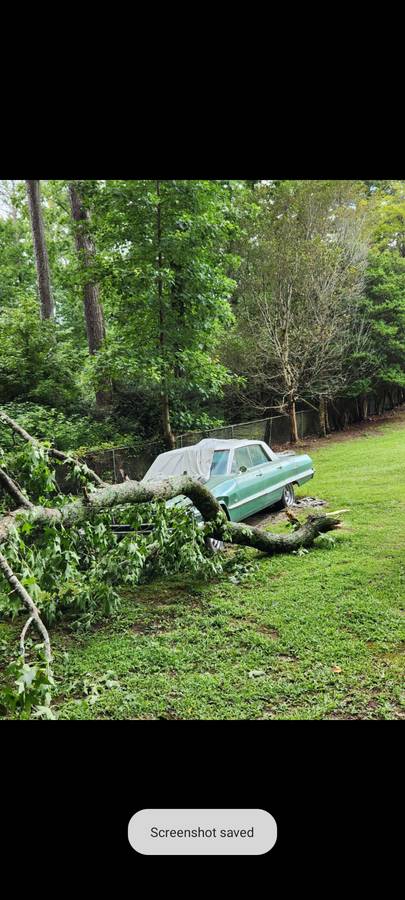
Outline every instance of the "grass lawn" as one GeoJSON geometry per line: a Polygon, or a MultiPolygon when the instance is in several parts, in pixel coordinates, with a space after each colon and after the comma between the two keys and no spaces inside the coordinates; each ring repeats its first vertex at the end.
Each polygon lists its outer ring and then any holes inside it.
{"type": "MultiPolygon", "coordinates": [[[[119,612],[80,636],[63,627],[51,629],[59,693],[53,706],[62,719],[405,719],[404,697],[400,690],[404,671],[405,595],[405,417],[397,417],[392,422],[349,440],[329,440],[310,451],[315,463],[315,479],[297,492],[326,499],[330,509],[350,508],[344,516],[345,529],[337,533],[334,547],[320,539],[306,555],[268,558],[249,550],[235,551],[256,565],[247,578],[236,585],[227,577],[209,584],[186,577],[151,583],[124,597],[119,612]]],[[[0,638],[16,640],[21,624],[0,623],[0,638]]]]}

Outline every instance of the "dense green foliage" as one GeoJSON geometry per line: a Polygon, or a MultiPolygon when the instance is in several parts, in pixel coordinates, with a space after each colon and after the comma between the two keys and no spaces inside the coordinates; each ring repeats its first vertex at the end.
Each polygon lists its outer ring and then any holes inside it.
{"type": "Polygon", "coordinates": [[[383,407],[389,393],[400,401],[404,387],[403,323],[405,283],[405,199],[403,182],[333,181],[120,181],[76,182],[90,217],[86,227],[92,241],[91,261],[85,264],[76,250],[67,181],[41,182],[42,208],[56,314],[55,321],[40,321],[30,221],[24,182],[17,182],[9,192],[9,209],[0,220],[0,403],[31,403],[60,411],[72,424],[61,438],[82,446],[94,443],[114,442],[116,435],[171,441],[170,433],[201,428],[287,409],[292,400],[317,406],[320,398],[326,399],[333,420],[333,410],[348,409],[347,421],[358,415],[357,401],[374,398],[376,408],[383,407]],[[98,284],[107,337],[97,353],[88,354],[82,295],[88,281],[98,284]],[[100,385],[110,385],[108,408],[97,409],[94,395],[100,385]],[[88,422],[87,435],[74,432],[77,414],[88,422]]]}

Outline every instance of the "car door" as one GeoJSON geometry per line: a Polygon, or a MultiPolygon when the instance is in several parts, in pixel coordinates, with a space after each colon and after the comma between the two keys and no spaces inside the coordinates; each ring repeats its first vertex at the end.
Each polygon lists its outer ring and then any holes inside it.
{"type": "Polygon", "coordinates": [[[280,461],[274,461],[270,460],[261,445],[257,444],[249,447],[251,459],[254,464],[254,469],[252,469],[260,480],[260,496],[257,497],[258,509],[263,509],[276,502],[281,498],[282,488],[281,482],[283,477],[282,464],[280,461]]]}
{"type": "Polygon", "coordinates": [[[235,491],[229,507],[230,514],[233,521],[240,521],[259,511],[269,503],[268,496],[269,488],[269,469],[267,457],[260,445],[249,445],[235,449],[232,462],[231,473],[235,475],[235,491]]]}

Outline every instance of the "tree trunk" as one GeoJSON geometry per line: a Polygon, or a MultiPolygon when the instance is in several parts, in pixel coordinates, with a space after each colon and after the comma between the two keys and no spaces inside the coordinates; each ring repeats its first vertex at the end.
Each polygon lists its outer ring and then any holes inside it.
{"type": "Polygon", "coordinates": [[[270,445],[271,435],[271,431],[272,421],[271,417],[266,420],[266,421],[264,437],[264,442],[268,445],[270,445]]]}
{"type": "Polygon", "coordinates": [[[327,398],[325,401],[325,417],[326,433],[329,434],[331,429],[330,427],[329,414],[329,404],[327,398]]]}
{"type": "Polygon", "coordinates": [[[36,263],[38,291],[40,301],[41,319],[52,319],[54,316],[54,304],[51,286],[48,256],[47,251],[41,205],[40,184],[40,180],[27,180],[26,182],[35,255],[36,263]]]}
{"type": "Polygon", "coordinates": [[[82,498],[74,499],[59,507],[23,506],[0,517],[0,544],[6,543],[10,535],[21,522],[28,521],[38,527],[44,526],[62,524],[66,527],[74,527],[103,510],[129,504],[152,502],[156,500],[166,501],[182,494],[190,499],[205,521],[210,527],[208,536],[231,543],[253,547],[271,555],[281,553],[291,552],[302,546],[310,546],[317,536],[340,526],[340,519],[337,517],[342,511],[319,515],[310,515],[298,529],[286,534],[272,533],[250,525],[229,522],[224,512],[213,494],[203,484],[186,475],[155,482],[144,483],[128,480],[96,489],[82,498]]]}
{"type": "MultiPolygon", "coordinates": [[[[89,271],[89,276],[84,285],[84,308],[88,346],[90,355],[94,355],[103,345],[105,338],[105,326],[102,306],[99,299],[99,287],[92,278],[89,271]]],[[[94,261],[95,251],[93,242],[89,232],[88,225],[90,217],[88,210],[84,207],[77,184],[69,183],[69,194],[73,219],[76,224],[75,233],[75,242],[80,261],[85,273],[90,269],[94,261]]],[[[104,407],[111,404],[111,386],[102,385],[96,392],[96,401],[98,406],[104,407]]]]}
{"type": "Polygon", "coordinates": [[[298,430],[296,412],[296,405],[294,399],[289,405],[288,411],[289,415],[290,425],[290,443],[296,443],[298,440],[298,430]]]}
{"type": "MultiPolygon", "coordinates": [[[[166,362],[165,331],[163,300],[163,280],[162,276],[163,258],[161,247],[162,233],[161,210],[160,199],[157,206],[157,245],[158,251],[157,255],[158,275],[157,281],[158,291],[159,317],[159,344],[161,360],[161,391],[160,395],[163,437],[168,450],[175,449],[175,440],[171,429],[169,396],[167,383],[166,362]]],[[[160,198],[160,181],[156,181],[156,186],[157,196],[160,198]]]]}
{"type": "Polygon", "coordinates": [[[327,432],[326,408],[326,402],[325,397],[321,396],[319,399],[319,413],[320,429],[321,435],[326,436],[327,432]]]}
{"type": "Polygon", "coordinates": [[[169,400],[167,390],[164,385],[161,395],[161,404],[162,424],[165,443],[168,449],[175,449],[176,445],[175,439],[171,428],[169,400]]]}

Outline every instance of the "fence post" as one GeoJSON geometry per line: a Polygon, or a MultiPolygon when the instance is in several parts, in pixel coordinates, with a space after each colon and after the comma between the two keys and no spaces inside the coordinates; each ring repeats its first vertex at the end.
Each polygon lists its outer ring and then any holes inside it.
{"type": "Polygon", "coordinates": [[[114,478],[114,483],[117,483],[116,472],[115,452],[114,448],[112,448],[112,449],[113,468],[114,478]]]}

